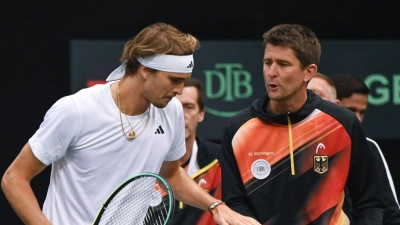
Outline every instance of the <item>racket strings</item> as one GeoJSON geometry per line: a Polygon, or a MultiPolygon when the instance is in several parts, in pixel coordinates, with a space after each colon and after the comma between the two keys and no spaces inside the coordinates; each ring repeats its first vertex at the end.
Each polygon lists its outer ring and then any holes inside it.
{"type": "Polygon", "coordinates": [[[165,204],[165,200],[163,200],[161,204],[158,206],[149,208],[145,218],[144,225],[153,225],[151,224],[161,225],[165,222],[168,216],[168,208],[166,202],[165,204]]]}
{"type": "Polygon", "coordinates": [[[168,217],[168,207],[169,209],[168,193],[165,189],[165,185],[158,185],[163,182],[157,182],[157,178],[153,177],[141,177],[134,180],[122,188],[112,199],[105,208],[100,221],[99,224],[104,225],[151,225],[163,225],[168,217]]]}

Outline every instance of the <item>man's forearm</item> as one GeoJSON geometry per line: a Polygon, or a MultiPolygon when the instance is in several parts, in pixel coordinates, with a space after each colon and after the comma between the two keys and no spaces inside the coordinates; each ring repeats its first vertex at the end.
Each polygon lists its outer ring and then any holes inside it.
{"type": "Polygon", "coordinates": [[[210,203],[217,201],[218,200],[210,195],[195,183],[191,177],[181,168],[175,173],[175,174],[168,179],[169,184],[170,183],[173,190],[176,198],[186,204],[199,208],[203,210],[207,210],[210,203]]]}
{"type": "Polygon", "coordinates": [[[28,181],[21,179],[15,179],[8,177],[6,173],[2,181],[2,188],[5,195],[12,207],[20,218],[25,224],[34,225],[44,225],[51,224],[47,218],[44,215],[41,210],[37,200],[32,190],[28,181]]]}

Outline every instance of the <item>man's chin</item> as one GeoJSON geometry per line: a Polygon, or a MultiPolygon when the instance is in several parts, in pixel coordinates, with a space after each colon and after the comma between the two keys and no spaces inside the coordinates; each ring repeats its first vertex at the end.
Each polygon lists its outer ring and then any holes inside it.
{"type": "Polygon", "coordinates": [[[169,101],[165,103],[163,102],[152,103],[155,107],[160,108],[164,108],[168,105],[169,101]]]}
{"type": "Polygon", "coordinates": [[[173,98],[166,97],[168,98],[163,98],[161,101],[152,103],[155,107],[160,108],[165,108],[172,99],[173,98]]]}

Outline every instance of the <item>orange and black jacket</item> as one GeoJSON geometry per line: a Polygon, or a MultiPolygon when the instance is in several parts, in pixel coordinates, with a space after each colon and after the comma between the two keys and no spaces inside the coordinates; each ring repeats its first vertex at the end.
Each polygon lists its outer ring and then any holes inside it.
{"type": "Polygon", "coordinates": [[[368,146],[359,121],[352,112],[338,105],[323,100],[312,92],[308,90],[306,102],[298,112],[279,115],[275,115],[265,109],[269,100],[268,95],[254,102],[250,108],[239,113],[228,121],[225,128],[221,145],[220,162],[222,173],[222,199],[234,210],[244,215],[252,217],[264,225],[273,225],[334,224],[341,225],[348,224],[373,225],[382,224],[382,213],[384,206],[381,190],[377,182],[377,175],[373,157],[368,146]]]}
{"type": "MultiPolygon", "coordinates": [[[[220,166],[218,162],[218,155],[220,148],[218,144],[196,137],[196,141],[198,146],[197,162],[200,168],[199,172],[193,175],[192,177],[197,184],[206,191],[217,199],[221,199],[221,170],[220,166]]],[[[213,219],[213,215],[209,211],[204,211],[195,207],[190,206],[178,201],[175,201],[175,208],[173,216],[171,221],[168,225],[214,225],[216,224],[213,219]]]]}

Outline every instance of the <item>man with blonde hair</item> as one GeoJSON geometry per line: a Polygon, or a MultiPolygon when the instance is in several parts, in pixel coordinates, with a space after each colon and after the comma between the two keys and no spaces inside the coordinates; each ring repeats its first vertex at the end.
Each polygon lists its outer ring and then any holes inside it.
{"type": "Polygon", "coordinates": [[[130,177],[143,172],[157,173],[166,178],[172,187],[176,198],[186,203],[205,210],[209,209],[214,215],[215,221],[219,224],[259,224],[252,219],[239,215],[201,189],[180,166],[180,158],[185,154],[184,125],[182,104],[174,97],[182,92],[185,80],[190,77],[194,66],[193,53],[199,46],[198,40],[192,35],[183,33],[171,25],[163,23],[157,23],[147,27],[126,43],[121,59],[122,65],[112,72],[107,79],[108,83],[84,89],[74,94],[60,99],[50,108],[39,128],[4,174],[2,181],[2,188],[7,198],[16,212],[25,224],[76,224],[83,225],[92,223],[103,202],[118,185],[130,177]],[[50,184],[42,212],[29,184],[32,178],[48,165],[52,165],[50,184]]]}

